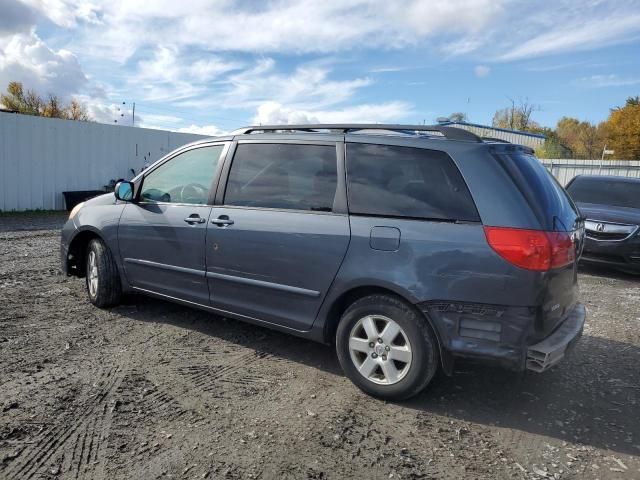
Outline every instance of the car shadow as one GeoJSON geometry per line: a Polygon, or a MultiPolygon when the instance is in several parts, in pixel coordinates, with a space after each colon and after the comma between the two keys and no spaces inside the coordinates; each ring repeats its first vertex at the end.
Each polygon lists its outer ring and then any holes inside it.
{"type": "MultiPolygon", "coordinates": [[[[542,374],[512,372],[470,361],[458,361],[452,378],[440,373],[422,394],[398,404],[407,408],[489,426],[496,426],[555,438],[636,456],[640,456],[640,380],[637,369],[640,364],[640,347],[599,337],[585,335],[567,358],[556,367],[542,374]]],[[[261,352],[267,352],[277,357],[316,368],[334,375],[343,375],[332,347],[253,325],[171,303],[144,297],[131,297],[128,304],[112,309],[116,313],[143,322],[167,324],[197,332],[261,352]]]]}

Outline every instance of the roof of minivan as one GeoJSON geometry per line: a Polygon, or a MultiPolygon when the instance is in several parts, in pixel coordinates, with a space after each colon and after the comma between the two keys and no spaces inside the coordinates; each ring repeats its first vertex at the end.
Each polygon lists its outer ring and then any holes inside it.
{"type": "Polygon", "coordinates": [[[287,124],[285,125],[262,125],[243,127],[223,136],[204,139],[188,144],[195,145],[216,141],[226,141],[234,139],[253,137],[257,139],[274,140],[295,138],[307,141],[320,139],[331,141],[346,135],[363,138],[379,139],[383,137],[395,143],[399,141],[412,143],[416,146],[427,146],[421,142],[433,140],[444,141],[449,145],[461,144],[472,145],[492,145],[498,147],[531,149],[528,147],[493,138],[484,138],[464,129],[443,125],[378,124],[287,124]]]}

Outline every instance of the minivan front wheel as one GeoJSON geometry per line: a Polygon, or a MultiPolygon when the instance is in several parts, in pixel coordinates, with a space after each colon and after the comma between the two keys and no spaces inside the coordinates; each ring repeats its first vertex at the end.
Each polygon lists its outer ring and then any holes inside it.
{"type": "Polygon", "coordinates": [[[98,307],[103,308],[114,306],[120,303],[122,292],[120,280],[118,273],[117,266],[109,249],[100,239],[94,239],[89,242],[87,249],[86,262],[86,283],[89,300],[98,307]]]}
{"type": "Polygon", "coordinates": [[[337,330],[336,345],[338,357],[345,374],[362,390],[375,397],[391,400],[405,399],[419,393],[431,380],[437,370],[438,362],[438,351],[437,342],[424,318],[409,305],[397,298],[386,295],[372,295],[357,300],[344,312],[337,330]]]}

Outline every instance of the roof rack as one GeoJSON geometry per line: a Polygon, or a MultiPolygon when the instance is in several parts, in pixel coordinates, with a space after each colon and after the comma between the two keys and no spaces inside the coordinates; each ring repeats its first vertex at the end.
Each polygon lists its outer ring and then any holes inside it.
{"type": "Polygon", "coordinates": [[[486,136],[482,136],[484,137],[480,137],[485,141],[487,141],[499,143],[511,144],[512,142],[502,139],[494,137],[486,136]]]}
{"type": "Polygon", "coordinates": [[[423,132],[436,132],[448,139],[453,140],[481,143],[483,142],[482,138],[471,132],[460,128],[437,125],[384,124],[299,124],[295,125],[264,125],[244,127],[232,132],[233,135],[239,135],[260,132],[289,131],[295,131],[316,133],[320,130],[327,130],[334,133],[352,133],[363,130],[397,131],[406,133],[423,132]]]}

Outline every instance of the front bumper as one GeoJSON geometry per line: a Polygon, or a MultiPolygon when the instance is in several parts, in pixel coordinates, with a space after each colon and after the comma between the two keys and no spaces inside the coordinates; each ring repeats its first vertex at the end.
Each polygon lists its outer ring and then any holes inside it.
{"type": "Polygon", "coordinates": [[[526,369],[538,372],[542,372],[550,368],[559,362],[574,347],[578,340],[582,335],[586,314],[586,309],[583,304],[578,304],[570,313],[561,325],[550,335],[539,343],[529,346],[527,352],[526,369]]]}
{"type": "Polygon", "coordinates": [[[634,270],[640,272],[640,236],[636,235],[624,241],[602,241],[586,237],[581,259],[581,263],[590,264],[597,264],[634,270]]]}
{"type": "Polygon", "coordinates": [[[62,229],[61,233],[60,252],[61,270],[64,275],[70,275],[71,273],[69,267],[69,257],[68,259],[70,244],[72,239],[77,231],[77,228],[71,218],[65,224],[62,229]]]}

